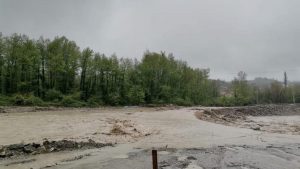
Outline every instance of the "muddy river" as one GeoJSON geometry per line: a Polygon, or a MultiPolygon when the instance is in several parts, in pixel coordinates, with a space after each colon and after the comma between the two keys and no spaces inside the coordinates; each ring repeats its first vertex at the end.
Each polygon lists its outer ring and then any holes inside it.
{"type": "Polygon", "coordinates": [[[151,168],[151,149],[159,149],[159,162],[160,168],[205,168],[255,169],[259,168],[282,169],[297,169],[300,165],[300,115],[296,114],[264,116],[248,116],[236,122],[221,123],[198,118],[195,113],[208,108],[157,108],[124,107],[120,108],[88,108],[66,109],[32,110],[27,108],[11,110],[7,113],[0,113],[0,147],[16,144],[36,143],[41,144],[46,140],[68,140],[76,142],[88,142],[92,140],[98,143],[110,143],[114,145],[100,148],[76,149],[50,152],[45,153],[13,156],[8,158],[0,158],[0,168],[14,169],[23,168],[32,169],[47,168],[92,168],[122,169],[143,168],[151,168]],[[260,128],[252,128],[253,124],[260,128]]]}

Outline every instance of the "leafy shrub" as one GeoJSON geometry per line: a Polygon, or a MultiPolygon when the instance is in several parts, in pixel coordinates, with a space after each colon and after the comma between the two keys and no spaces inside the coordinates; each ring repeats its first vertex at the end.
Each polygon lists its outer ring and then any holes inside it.
{"type": "Polygon", "coordinates": [[[61,105],[67,107],[83,107],[87,105],[83,102],[73,99],[72,96],[64,96],[61,102],[61,105]]]}
{"type": "Polygon", "coordinates": [[[192,106],[193,104],[191,100],[187,99],[186,100],[181,98],[175,98],[173,101],[174,104],[181,106],[192,106]]]}
{"type": "Polygon", "coordinates": [[[17,94],[17,95],[14,96],[11,100],[14,105],[23,106],[43,106],[44,104],[44,102],[40,98],[33,95],[30,95],[26,96],[17,94]]]}
{"type": "Polygon", "coordinates": [[[238,97],[240,98],[235,98],[235,105],[238,106],[244,106],[252,104],[251,103],[251,102],[250,98],[246,97],[238,97]]]}
{"type": "Polygon", "coordinates": [[[70,95],[73,99],[77,100],[81,100],[82,94],[82,92],[78,91],[80,92],[76,92],[70,95]]]}
{"type": "Polygon", "coordinates": [[[30,97],[25,98],[25,100],[24,105],[29,106],[43,106],[44,104],[43,100],[38,97],[36,97],[32,95],[28,96],[30,97]]]}
{"type": "Polygon", "coordinates": [[[50,101],[58,101],[62,100],[63,96],[61,92],[54,89],[51,89],[47,91],[45,95],[45,100],[50,101]]]}
{"type": "Polygon", "coordinates": [[[89,100],[88,98],[87,105],[91,107],[96,107],[100,105],[103,105],[104,104],[101,98],[99,97],[91,97],[89,100]]]}
{"type": "Polygon", "coordinates": [[[14,105],[24,105],[25,103],[25,99],[23,95],[20,95],[18,94],[14,96],[13,95],[12,102],[14,105]]]}
{"type": "Polygon", "coordinates": [[[0,95],[0,106],[6,106],[11,105],[11,97],[6,96],[4,95],[0,95]]]}
{"type": "Polygon", "coordinates": [[[112,106],[119,105],[120,101],[120,97],[119,93],[115,92],[111,92],[113,93],[109,93],[107,100],[107,104],[112,105],[112,106]]]}
{"type": "Polygon", "coordinates": [[[224,106],[228,107],[236,105],[235,104],[235,98],[233,97],[227,97],[223,96],[221,97],[220,97],[215,100],[215,106],[224,106]]]}

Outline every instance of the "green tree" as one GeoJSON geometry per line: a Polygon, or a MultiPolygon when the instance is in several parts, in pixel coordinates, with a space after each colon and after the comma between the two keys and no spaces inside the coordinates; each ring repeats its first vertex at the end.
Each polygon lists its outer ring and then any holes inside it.
{"type": "Polygon", "coordinates": [[[251,91],[250,93],[250,88],[247,82],[247,74],[245,73],[246,72],[240,71],[237,76],[232,82],[233,93],[235,100],[236,104],[239,105],[244,105],[249,104],[251,100],[251,95],[250,97],[251,91]]]}
{"type": "Polygon", "coordinates": [[[111,105],[127,105],[160,103],[165,104],[173,103],[186,105],[201,104],[211,104],[218,96],[218,86],[216,82],[208,78],[209,70],[193,68],[189,67],[186,62],[174,59],[173,54],[150,52],[145,52],[141,61],[134,59],[118,58],[115,54],[109,57],[87,48],[81,51],[75,42],[70,40],[65,37],[57,37],[52,40],[40,37],[37,41],[24,35],[14,34],[10,36],[4,37],[0,33],[0,74],[1,94],[9,96],[14,95],[15,103],[23,104],[28,103],[32,104],[36,103],[41,104],[39,97],[45,101],[58,103],[59,101],[63,105],[85,105],[83,101],[90,104],[95,103],[111,105]]]}
{"type": "Polygon", "coordinates": [[[87,49],[84,49],[81,55],[80,60],[80,67],[81,71],[80,80],[80,89],[82,93],[81,97],[83,100],[87,100],[89,96],[89,92],[90,82],[89,84],[90,77],[88,77],[89,69],[92,62],[93,51],[89,48],[85,48],[87,49]]]}

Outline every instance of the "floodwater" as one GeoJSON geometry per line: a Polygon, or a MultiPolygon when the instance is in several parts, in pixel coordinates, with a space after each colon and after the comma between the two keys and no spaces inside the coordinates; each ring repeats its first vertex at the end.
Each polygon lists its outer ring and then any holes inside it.
{"type": "MultiPolygon", "coordinates": [[[[231,145],[240,146],[245,145],[249,146],[288,145],[300,143],[300,134],[282,133],[276,133],[264,131],[257,131],[249,129],[212,123],[197,119],[194,114],[196,110],[193,108],[167,109],[147,108],[133,107],[135,108],[125,108],[69,109],[29,112],[0,114],[0,145],[6,145],[24,142],[24,143],[41,142],[45,139],[52,140],[59,140],[64,139],[80,141],[85,140],[92,139],[98,142],[105,142],[118,143],[113,147],[106,147],[101,149],[81,150],[36,155],[13,159],[0,160],[0,168],[16,169],[21,168],[41,168],[45,167],[50,168],[109,168],[151,168],[150,154],[143,150],[158,149],[163,150],[171,154],[182,149],[195,148],[208,148],[231,145]],[[113,126],[119,126],[125,134],[111,134],[113,126]],[[129,154],[139,153],[144,152],[141,156],[145,160],[132,158],[129,154]],[[124,166],[115,162],[124,160],[124,166]]],[[[286,124],[294,126],[299,127],[299,116],[283,116],[277,117],[273,116],[271,117],[252,117],[253,121],[265,122],[269,124],[286,124]]],[[[294,164],[300,166],[300,157],[295,154],[294,164]]],[[[186,167],[201,167],[199,163],[191,162],[186,167]]],[[[287,163],[289,158],[282,157],[287,163]]],[[[271,161],[266,161],[264,165],[265,166],[271,161]]],[[[168,157],[168,153],[162,155],[168,157]]],[[[299,152],[298,148],[295,152],[299,152]]]]}

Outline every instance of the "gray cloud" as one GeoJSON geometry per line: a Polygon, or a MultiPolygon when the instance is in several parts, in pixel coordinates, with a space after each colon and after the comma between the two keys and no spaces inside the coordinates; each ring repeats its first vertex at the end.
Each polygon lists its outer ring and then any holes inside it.
{"type": "Polygon", "coordinates": [[[145,50],[171,52],[179,59],[185,60],[194,67],[211,68],[211,77],[229,80],[233,78],[240,69],[247,72],[250,78],[257,76],[266,76],[282,80],[283,72],[287,70],[290,80],[300,80],[300,55],[300,13],[298,9],[300,1],[296,0],[188,0],[153,0],[149,1],[141,0],[39,0],[0,0],[0,31],[7,35],[15,32],[23,33],[35,38],[42,36],[52,38],[58,35],[64,35],[75,41],[83,48],[88,46],[102,53],[111,54],[115,52],[119,56],[140,58],[145,50]]]}

